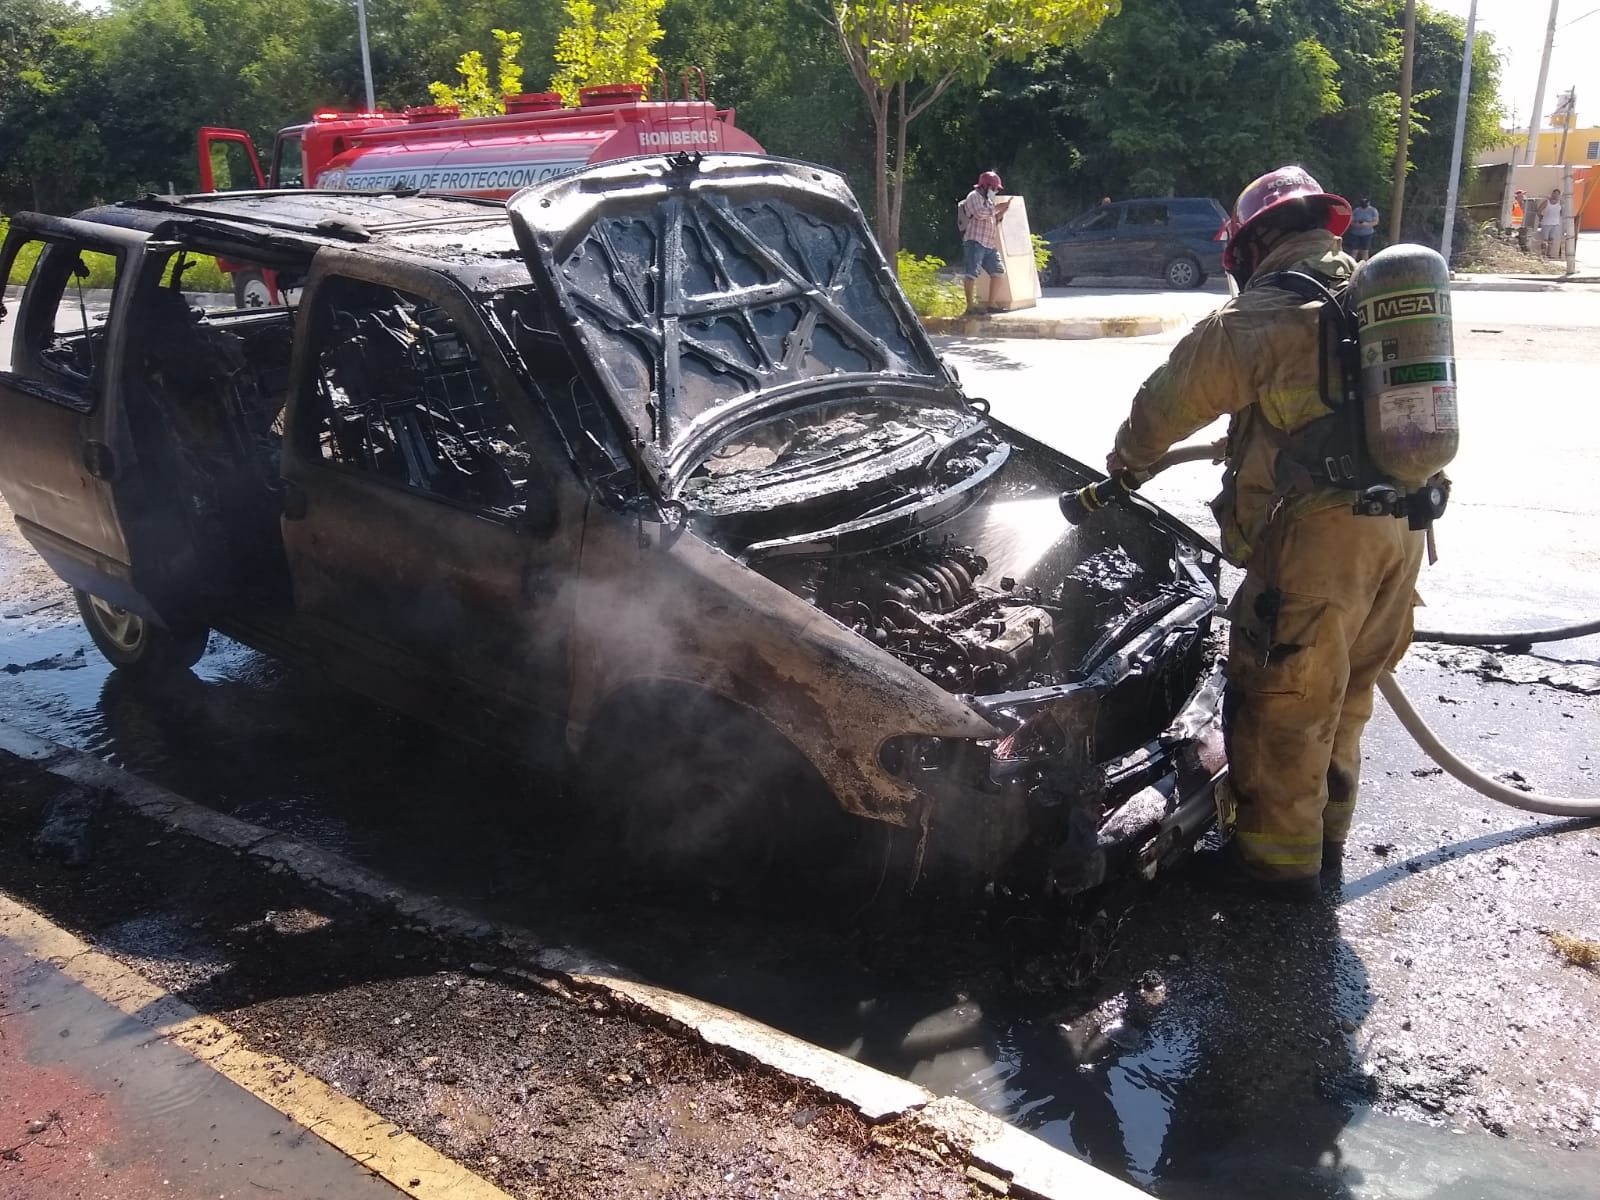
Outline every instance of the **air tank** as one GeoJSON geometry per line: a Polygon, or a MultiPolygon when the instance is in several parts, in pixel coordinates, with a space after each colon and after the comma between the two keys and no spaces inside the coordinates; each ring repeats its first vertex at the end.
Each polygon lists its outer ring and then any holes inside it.
{"type": "Polygon", "coordinates": [[[1385,248],[1360,264],[1350,286],[1349,303],[1356,314],[1367,444],[1373,466],[1408,491],[1417,489],[1453,459],[1458,447],[1459,429],[1448,268],[1442,256],[1426,246],[1402,243],[1385,248]]]}

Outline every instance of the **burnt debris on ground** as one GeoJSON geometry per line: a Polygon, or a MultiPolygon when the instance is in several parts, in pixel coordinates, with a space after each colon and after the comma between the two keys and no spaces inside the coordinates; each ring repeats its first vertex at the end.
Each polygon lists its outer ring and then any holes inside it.
{"type": "Polygon", "coordinates": [[[224,1019],[255,1047],[294,1062],[517,1195],[585,1197],[684,1195],[970,1197],[974,1186],[964,1173],[897,1125],[868,1126],[850,1109],[790,1080],[636,1021],[596,997],[566,997],[495,967],[497,945],[446,940],[386,913],[352,905],[229,851],[174,834],[111,805],[89,809],[94,848],[68,867],[54,850],[41,854],[34,835],[83,807],[81,789],[8,756],[0,756],[0,781],[8,802],[0,816],[0,869],[10,894],[115,955],[190,1005],[224,1019]]]}

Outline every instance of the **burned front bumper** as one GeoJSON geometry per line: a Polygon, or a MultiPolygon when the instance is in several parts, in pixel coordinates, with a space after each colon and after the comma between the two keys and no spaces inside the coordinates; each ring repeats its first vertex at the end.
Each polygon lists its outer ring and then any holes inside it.
{"type": "Polygon", "coordinates": [[[909,773],[929,803],[920,878],[937,887],[981,880],[1028,893],[1073,894],[1131,872],[1151,876],[1190,846],[1214,822],[1214,790],[1224,766],[1221,723],[1222,678],[1211,633],[1215,591],[1200,586],[1177,590],[1131,614],[1123,628],[1108,630],[1103,651],[1081,676],[1047,687],[967,699],[1006,734],[1002,739],[923,753],[909,773]]]}

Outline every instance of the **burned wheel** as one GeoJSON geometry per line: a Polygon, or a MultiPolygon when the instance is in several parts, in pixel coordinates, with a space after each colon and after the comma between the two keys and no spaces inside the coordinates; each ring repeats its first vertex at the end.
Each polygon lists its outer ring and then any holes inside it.
{"type": "Polygon", "coordinates": [[[74,594],[81,618],[97,648],[118,669],[135,673],[186,669],[198,661],[207,648],[208,632],[204,627],[173,630],[156,625],[137,614],[75,588],[74,594]]]}
{"type": "Polygon", "coordinates": [[[803,880],[819,880],[872,842],[875,823],[844,814],[824,782],[804,756],[752,714],[714,696],[673,691],[672,697],[635,697],[607,706],[594,728],[581,770],[581,790],[588,809],[592,853],[621,860],[630,881],[649,890],[753,898],[793,893],[803,880]]]}

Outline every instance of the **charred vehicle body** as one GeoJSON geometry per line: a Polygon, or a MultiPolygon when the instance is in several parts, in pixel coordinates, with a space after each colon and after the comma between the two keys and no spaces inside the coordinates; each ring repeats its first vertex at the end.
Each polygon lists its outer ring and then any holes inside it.
{"type": "Polygon", "coordinates": [[[730,155],[622,160],[526,189],[509,202],[305,192],[146,199],[63,218],[14,218],[0,271],[31,241],[44,246],[18,309],[13,369],[0,378],[0,485],[26,537],[74,590],[94,641],[121,668],[191,665],[211,630],[315,667],[387,703],[537,763],[566,770],[631,864],[671,864],[705,879],[760,876],[799,854],[837,860],[840,836],[915,882],[935,875],[1075,893],[1119,871],[1155,872],[1208,824],[1221,749],[1211,639],[1218,563],[1195,534],[1140,500],[1076,531],[1060,520],[1055,497],[1094,478],[1091,470],[997,422],[961,389],[916,321],[841,177],[809,164],[730,155]],[[295,307],[203,312],[181,290],[186,260],[199,252],[251,263],[300,285],[295,307]],[[112,256],[117,286],[103,322],[81,309],[72,282],[91,253],[112,256]]]}

